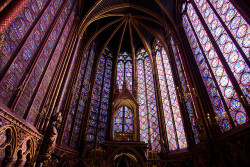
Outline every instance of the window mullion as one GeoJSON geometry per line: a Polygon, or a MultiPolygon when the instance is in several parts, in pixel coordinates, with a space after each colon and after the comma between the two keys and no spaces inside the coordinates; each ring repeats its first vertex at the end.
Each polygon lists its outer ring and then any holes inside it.
{"type": "Polygon", "coordinates": [[[98,130],[99,120],[100,122],[99,118],[100,114],[100,110],[102,101],[101,97],[102,99],[103,88],[105,75],[106,67],[107,59],[107,55],[105,55],[104,72],[103,70],[102,77],[102,82],[100,86],[101,86],[101,91],[99,101],[100,99],[99,104],[98,111],[98,115],[96,125],[97,123],[96,128],[95,141],[94,146],[96,149],[97,144],[98,130]]]}
{"type": "MultiPolygon", "coordinates": [[[[219,58],[230,80],[231,81],[239,100],[240,100],[241,104],[243,104],[243,108],[247,111],[248,111],[247,107],[244,101],[248,101],[249,97],[247,94],[246,90],[242,90],[241,86],[239,84],[240,81],[237,81],[235,74],[232,72],[229,66],[228,62],[225,57],[213,36],[207,24],[199,10],[199,9],[195,3],[192,3],[194,10],[198,17],[208,36],[211,41],[211,43],[214,48],[214,49],[218,55],[219,58]],[[243,96],[246,95],[245,97],[243,96]]],[[[244,63],[247,63],[248,67],[249,62],[245,61],[244,63]]],[[[242,54],[243,59],[244,61],[244,57],[242,54]]],[[[242,55],[239,55],[239,56],[240,57],[242,55]]],[[[250,115],[250,113],[247,114],[250,115]]],[[[233,44],[235,44],[234,42],[233,44]]],[[[239,54],[241,53],[237,53],[239,54]]],[[[223,32],[222,33],[223,35],[223,32]]],[[[237,50],[237,47],[236,48],[237,50]]],[[[247,74],[247,71],[246,72],[247,74]]]]}
{"type": "MultiPolygon", "coordinates": [[[[162,57],[160,57],[163,69],[164,74],[165,84],[168,96],[170,109],[172,120],[174,130],[176,143],[177,149],[179,149],[179,145],[177,132],[176,128],[175,121],[173,113],[173,110],[171,98],[169,91],[168,82],[167,84],[166,70],[164,65],[162,53],[162,49],[161,48],[160,55],[162,57]]],[[[165,117],[165,112],[164,115],[165,117]]]]}
{"type": "Polygon", "coordinates": [[[122,107],[122,115],[123,113],[122,120],[122,133],[125,133],[125,128],[124,130],[125,124],[125,107],[122,107]]]}
{"type": "Polygon", "coordinates": [[[147,87],[146,78],[146,74],[145,70],[146,72],[145,67],[145,56],[143,59],[143,63],[144,77],[145,89],[146,101],[147,115],[148,129],[148,133],[149,141],[148,139],[149,145],[149,149],[152,149],[151,140],[151,134],[150,130],[151,131],[150,126],[149,113],[148,104],[148,100],[147,87]]]}
{"type": "MultiPolygon", "coordinates": [[[[241,48],[236,40],[229,29],[227,27],[225,23],[222,19],[221,17],[216,10],[209,0],[206,0],[207,2],[210,6],[214,13],[217,17],[220,22],[231,39],[240,53],[244,59],[245,61],[248,65],[250,68],[250,62],[247,57],[245,53],[243,52],[242,48],[241,48]]],[[[232,18],[229,24],[233,21],[233,18],[232,18]]],[[[235,16],[233,17],[236,17],[236,13],[235,16]]]]}
{"type": "Polygon", "coordinates": [[[202,52],[202,53],[204,56],[204,58],[208,67],[214,82],[216,86],[222,101],[225,108],[225,110],[229,118],[230,122],[230,123],[234,128],[235,126],[235,125],[232,118],[227,104],[222,93],[219,85],[217,81],[215,76],[214,75],[213,70],[212,70],[210,65],[208,61],[205,53],[202,46],[201,45],[200,41],[197,39],[199,39],[196,33],[192,24],[191,25],[191,21],[188,15],[187,17],[193,32],[197,41],[198,45],[198,46],[202,52]]]}

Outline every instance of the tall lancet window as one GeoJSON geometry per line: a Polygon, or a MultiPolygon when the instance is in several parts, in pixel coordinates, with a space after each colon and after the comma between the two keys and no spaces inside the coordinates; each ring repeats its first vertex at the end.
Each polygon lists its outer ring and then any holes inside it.
{"type": "Polygon", "coordinates": [[[248,119],[248,117],[246,113],[247,107],[250,103],[250,67],[249,57],[250,53],[249,49],[250,45],[250,29],[249,25],[241,15],[228,0],[200,0],[202,1],[196,0],[192,3],[187,4],[187,13],[183,17],[183,23],[187,36],[195,57],[196,61],[210,97],[216,116],[218,123],[221,128],[222,132],[229,130],[234,127],[246,123],[248,119]]]}
{"type": "Polygon", "coordinates": [[[132,68],[132,57],[126,52],[124,52],[120,54],[118,58],[117,73],[117,82],[120,92],[122,89],[124,80],[126,80],[128,87],[128,88],[132,93],[132,73],[133,75],[132,68]]]}
{"type": "Polygon", "coordinates": [[[177,98],[176,87],[173,78],[172,70],[168,56],[165,50],[158,40],[156,40],[153,46],[156,57],[156,61],[159,79],[160,89],[161,95],[161,99],[163,106],[163,112],[165,120],[165,123],[167,134],[169,149],[169,150],[173,150],[185,148],[187,147],[187,144],[181,115],[180,111],[179,102],[177,98]]]}
{"type": "Polygon", "coordinates": [[[109,105],[110,89],[111,78],[112,70],[112,56],[109,50],[106,48],[104,52],[101,56],[98,64],[96,76],[95,81],[90,109],[89,122],[88,121],[87,134],[87,147],[88,149],[95,148],[99,148],[101,143],[105,140],[106,132],[106,128],[108,112],[109,105]]]}
{"type": "MultiPolygon", "coordinates": [[[[119,136],[122,134],[132,134],[134,130],[133,125],[133,114],[131,110],[131,109],[126,106],[122,107],[120,107],[116,112],[114,120],[114,128],[115,136],[116,140],[119,140],[119,136]]],[[[129,136],[126,136],[125,141],[132,141],[133,139],[133,135],[129,136]]]]}
{"type": "MultiPolygon", "coordinates": [[[[63,0],[58,1],[54,0],[51,2],[38,2],[36,1],[32,2],[30,1],[27,5],[20,13],[16,19],[10,25],[4,32],[4,36],[5,40],[3,47],[0,52],[0,70],[8,69],[7,71],[3,71],[0,77],[0,97],[2,102],[7,105],[10,106],[13,100],[18,101],[14,99],[16,95],[20,88],[23,87],[22,82],[27,82],[25,81],[31,77],[26,73],[30,71],[31,62],[32,64],[35,60],[39,58],[41,62],[36,63],[41,66],[45,66],[45,62],[48,58],[42,60],[44,56],[50,56],[52,50],[55,42],[60,32],[63,28],[63,23],[70,11],[70,9],[74,4],[68,1],[69,9],[65,7],[66,12],[59,12],[63,5],[63,0]],[[61,17],[57,21],[56,27],[54,29],[50,34],[48,42],[47,41],[48,48],[39,51],[40,45],[46,37],[46,33],[49,33],[50,28],[56,16],[61,17]],[[43,8],[46,9],[36,24],[34,24],[36,17],[38,17],[43,8]],[[21,41],[25,38],[25,33],[27,36],[25,42],[20,46],[21,41]],[[30,30],[30,34],[26,34],[30,30]],[[47,8],[44,6],[49,5],[47,8]],[[60,13],[60,16],[56,15],[60,13]],[[9,68],[9,63],[11,65],[9,68]]],[[[22,108],[21,104],[17,109],[18,113],[23,116],[26,106],[22,108]]],[[[27,96],[31,95],[33,90],[27,93],[27,96]]],[[[34,120],[28,120],[29,122],[34,123],[34,120]]],[[[35,73],[41,74],[41,70],[35,73]]],[[[35,84],[31,86],[33,89],[36,85],[35,84]]],[[[24,102],[29,100],[24,99],[24,102]]],[[[32,80],[38,79],[38,77],[32,80]]]]}
{"type": "Polygon", "coordinates": [[[65,128],[64,133],[63,140],[65,144],[68,144],[73,147],[76,147],[79,141],[79,137],[83,119],[87,97],[89,90],[90,79],[92,68],[94,58],[95,54],[94,49],[94,44],[91,44],[91,45],[87,47],[85,54],[83,55],[84,57],[81,64],[78,74],[78,79],[77,79],[74,91],[73,97],[69,111],[65,128]]]}
{"type": "Polygon", "coordinates": [[[160,152],[159,151],[161,150],[159,126],[157,109],[156,104],[155,92],[153,74],[151,62],[147,52],[143,49],[142,49],[137,52],[137,64],[138,86],[138,90],[139,108],[140,130],[140,135],[141,141],[143,141],[150,144],[150,149],[160,152]]]}
{"type": "Polygon", "coordinates": [[[59,75],[58,70],[61,66],[62,59],[66,56],[63,51],[65,47],[69,47],[66,41],[71,38],[71,31],[76,12],[75,0],[28,0],[26,4],[15,17],[10,25],[6,27],[1,36],[0,47],[0,101],[28,122],[38,128],[42,126],[43,118],[46,118],[50,112],[46,109],[47,103],[52,91],[51,87],[54,87],[56,77],[59,75]]]}
{"type": "Polygon", "coordinates": [[[197,114],[194,106],[192,97],[190,91],[192,91],[189,87],[186,79],[186,75],[184,70],[183,69],[182,61],[181,61],[178,47],[175,44],[173,39],[171,36],[170,41],[170,43],[172,48],[173,54],[177,68],[179,77],[181,84],[181,89],[177,88],[177,91],[179,91],[179,93],[183,92],[183,98],[181,98],[182,102],[184,102],[189,115],[189,117],[190,121],[194,136],[195,142],[197,143],[199,142],[198,135],[198,131],[195,124],[195,118],[197,118],[197,114]]]}

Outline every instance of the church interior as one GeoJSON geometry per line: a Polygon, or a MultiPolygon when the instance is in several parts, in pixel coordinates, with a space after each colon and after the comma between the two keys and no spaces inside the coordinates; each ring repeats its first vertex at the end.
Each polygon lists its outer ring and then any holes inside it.
{"type": "Polygon", "coordinates": [[[0,166],[7,167],[250,167],[250,162],[250,10],[250,0],[52,0],[0,0],[0,166]]]}

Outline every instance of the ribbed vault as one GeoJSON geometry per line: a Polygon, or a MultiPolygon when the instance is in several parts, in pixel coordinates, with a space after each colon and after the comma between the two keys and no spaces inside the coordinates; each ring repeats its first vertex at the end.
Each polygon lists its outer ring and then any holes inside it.
{"type": "Polygon", "coordinates": [[[164,44],[164,37],[168,31],[174,31],[175,27],[175,18],[174,11],[176,7],[176,1],[170,0],[166,7],[167,11],[162,10],[163,3],[158,0],[147,1],[139,0],[99,0],[84,4],[84,1],[79,1],[80,5],[79,9],[81,14],[81,21],[78,33],[80,36],[84,36],[85,46],[88,46],[94,39],[98,38],[98,52],[102,53],[105,47],[109,47],[111,51],[114,55],[118,55],[121,52],[126,51],[132,53],[133,56],[138,49],[143,47],[151,54],[151,47],[154,39],[157,38],[164,44]]]}

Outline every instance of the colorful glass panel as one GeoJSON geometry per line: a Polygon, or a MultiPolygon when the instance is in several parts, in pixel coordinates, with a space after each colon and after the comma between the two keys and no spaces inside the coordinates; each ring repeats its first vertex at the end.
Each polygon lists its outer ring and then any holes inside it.
{"type": "Polygon", "coordinates": [[[0,41],[4,43],[0,44],[2,47],[0,50],[0,71],[2,70],[11,58],[13,56],[11,56],[18,47],[23,38],[28,31],[30,29],[31,29],[35,19],[37,18],[47,4],[48,0],[41,1],[39,0],[29,0],[27,3],[20,12],[13,20],[11,24],[4,30],[3,35],[3,41],[0,41]]]}
{"type": "Polygon", "coordinates": [[[186,76],[182,66],[182,63],[179,54],[178,48],[175,44],[173,39],[171,36],[170,41],[172,48],[175,60],[177,67],[179,78],[181,82],[181,84],[182,90],[178,90],[178,87],[176,91],[183,92],[184,96],[184,98],[183,98],[185,102],[187,111],[188,111],[190,121],[194,135],[195,142],[198,143],[199,143],[198,135],[198,131],[195,124],[195,119],[197,116],[193,103],[193,100],[191,95],[190,94],[190,90],[188,86],[187,85],[186,76]]]}
{"type": "Polygon", "coordinates": [[[158,40],[155,43],[154,47],[156,54],[156,62],[157,66],[160,85],[162,104],[163,102],[163,112],[165,120],[169,146],[169,150],[173,150],[185,148],[187,147],[187,144],[181,115],[179,106],[179,102],[177,98],[176,89],[173,78],[173,76],[168,56],[165,50],[161,45],[158,40]]]}
{"type": "MultiPolygon", "coordinates": [[[[246,75],[250,77],[250,69],[246,62],[244,58],[247,54],[249,60],[250,51],[249,47],[249,43],[247,47],[243,47],[243,42],[248,44],[250,41],[249,36],[250,38],[250,31],[249,26],[242,17],[228,0],[213,1],[213,4],[217,6],[222,8],[217,8],[217,12],[218,10],[220,15],[218,15],[212,9],[212,8],[207,0],[199,1],[200,0],[195,0],[196,4],[206,23],[217,44],[225,59],[234,76],[238,82],[238,84],[242,90],[247,100],[250,105],[250,96],[249,92],[250,83],[245,83],[242,76],[246,75]],[[239,50],[227,32],[226,29],[220,21],[219,18],[221,16],[223,20],[230,23],[233,17],[236,21],[232,24],[239,24],[237,25],[233,25],[235,29],[232,33],[236,37],[235,39],[239,42],[241,47],[245,52],[245,54],[241,54],[239,50]]],[[[193,12],[192,5],[188,5],[188,13],[193,12]]],[[[191,21],[197,17],[195,13],[191,16],[190,15],[191,21]]],[[[231,31],[233,26],[226,25],[231,31]]],[[[241,122],[237,122],[238,125],[241,122]]],[[[197,19],[196,23],[199,20],[197,19]]]]}
{"type": "MultiPolygon", "coordinates": [[[[31,113],[34,111],[39,111],[41,107],[43,100],[48,98],[47,97],[46,94],[50,84],[51,84],[53,77],[55,73],[56,75],[56,69],[58,68],[54,68],[59,66],[59,60],[63,58],[61,55],[70,31],[72,27],[73,21],[76,13],[74,12],[72,12],[65,27],[58,43],[53,54],[50,62],[43,78],[37,92],[36,96],[35,96],[33,101],[29,112],[31,113]]],[[[39,115],[47,114],[40,111],[41,114],[39,115]]]]}
{"type": "Polygon", "coordinates": [[[89,120],[87,130],[87,145],[87,149],[90,149],[95,147],[99,148],[101,143],[105,140],[106,132],[106,128],[108,112],[109,105],[110,87],[111,82],[112,66],[112,58],[111,54],[107,48],[106,48],[104,52],[100,58],[98,65],[97,70],[94,87],[93,89],[92,102],[91,101],[89,120]]]}
{"type": "Polygon", "coordinates": [[[137,69],[138,81],[138,85],[139,109],[140,129],[140,133],[141,141],[143,141],[150,144],[151,149],[159,152],[161,150],[159,126],[157,109],[156,104],[156,103],[153,74],[151,62],[147,52],[146,53],[145,49],[142,49],[138,51],[137,56],[137,69]]]}
{"type": "MultiPolygon", "coordinates": [[[[210,2],[213,6],[224,23],[230,31],[245,54],[248,58],[250,61],[250,26],[229,0],[210,0],[210,2]]],[[[209,12],[211,11],[206,11],[209,12]]]]}
{"type": "MultiPolygon", "coordinates": [[[[196,36],[200,39],[198,44],[197,41],[198,41],[197,37],[195,42],[190,41],[193,45],[197,45],[197,47],[201,47],[204,54],[204,61],[201,55],[198,61],[202,61],[207,63],[208,68],[211,69],[211,72],[214,77],[225,102],[226,108],[221,108],[215,109],[218,116],[219,125],[223,131],[228,130],[232,128],[229,122],[229,117],[231,117],[233,121],[236,126],[240,125],[244,123],[248,120],[246,113],[238,97],[231,81],[221,61],[221,58],[218,56],[216,51],[209,37],[197,15],[192,5],[188,4],[188,17],[184,17],[185,26],[186,33],[189,33],[190,38],[195,38],[196,36]],[[244,115],[244,119],[237,119],[238,114],[244,115]],[[189,18],[193,25],[193,31],[189,22],[188,18],[189,18]],[[230,115],[227,115],[225,109],[229,111],[230,115]]],[[[206,10],[211,16],[210,20],[204,15],[206,21],[208,25],[208,27],[213,28],[211,22],[217,22],[215,26],[210,32],[212,33],[215,40],[222,42],[217,44],[221,47],[227,39],[229,41],[228,35],[224,33],[223,27],[216,16],[212,11],[208,4],[206,4],[204,0],[197,5],[199,6],[203,6],[206,10]]],[[[239,70],[237,75],[236,72],[237,70],[232,71],[236,79],[239,78],[240,73],[244,75],[245,73],[247,74],[250,68],[243,62],[243,58],[239,55],[239,51],[235,50],[229,53],[225,53],[225,49],[236,49],[236,47],[230,44],[230,48],[225,47],[222,51],[224,58],[228,59],[232,58],[238,64],[239,70]],[[237,62],[241,62],[240,66],[237,62]]],[[[216,96],[217,89],[212,89],[208,92],[212,96],[216,96]]],[[[219,102],[220,103],[224,103],[222,101],[216,98],[213,102],[215,105],[220,106],[219,102]]],[[[232,62],[228,61],[227,62],[230,68],[230,65],[232,70],[232,62]]],[[[244,86],[243,92],[248,89],[244,86]]],[[[205,77],[207,76],[204,72],[203,76],[205,77]]],[[[234,67],[237,67],[236,63],[234,67]]]]}
{"type": "Polygon", "coordinates": [[[87,99],[87,94],[89,90],[89,81],[93,63],[94,55],[94,47],[92,43],[90,46],[88,46],[85,52],[84,57],[81,64],[79,73],[78,74],[78,78],[75,86],[74,95],[72,100],[69,114],[67,120],[64,132],[63,139],[64,143],[74,147],[78,145],[77,144],[81,127],[84,111],[85,103],[87,99]],[[70,137],[70,133],[72,133],[72,136],[70,140],[70,137]]]}
{"type": "Polygon", "coordinates": [[[215,79],[212,76],[212,72],[209,68],[208,64],[205,60],[205,58],[196,38],[189,22],[187,16],[183,16],[183,22],[184,28],[188,37],[189,41],[190,44],[193,52],[203,80],[206,86],[207,91],[210,92],[209,95],[210,98],[216,114],[217,114],[218,118],[218,122],[221,127],[221,131],[226,131],[232,128],[231,124],[224,105],[221,100],[222,98],[219,92],[219,88],[216,85],[215,79]]]}
{"type": "Polygon", "coordinates": [[[117,133],[133,133],[133,114],[132,112],[128,107],[124,106],[125,107],[120,107],[117,111],[115,115],[114,124],[114,132],[117,133]]]}
{"type": "Polygon", "coordinates": [[[122,91],[123,85],[125,79],[128,86],[128,88],[131,92],[132,94],[132,76],[133,72],[132,67],[132,59],[130,55],[126,52],[124,52],[119,55],[117,69],[117,82],[119,90],[120,91],[122,91]]]}
{"type": "MultiPolygon", "coordinates": [[[[39,46],[45,36],[46,32],[49,31],[49,27],[53,22],[56,15],[52,15],[50,6],[53,6],[53,8],[56,12],[55,13],[59,10],[63,0],[59,1],[58,0],[58,4],[50,3],[48,9],[47,7],[43,15],[34,28],[34,29],[30,34],[23,46],[19,51],[19,52],[15,60],[10,68],[7,73],[1,85],[0,86],[0,96],[3,102],[3,103],[7,105],[11,98],[15,91],[16,92],[20,87],[21,82],[20,84],[19,82],[26,76],[24,76],[29,67],[34,59],[34,56],[36,56],[38,46],[39,46]],[[42,30],[42,26],[47,28],[43,29],[42,30]],[[36,37],[39,36],[39,38],[36,37]]],[[[52,1],[53,2],[56,0],[52,1]]]]}
{"type": "Polygon", "coordinates": [[[124,78],[124,62],[123,61],[119,61],[117,67],[117,82],[119,90],[120,92],[122,89],[124,78]]]}
{"type": "MultiPolygon", "coordinates": [[[[53,50],[57,44],[57,40],[60,36],[62,31],[58,31],[58,29],[63,31],[63,27],[66,23],[67,18],[70,16],[70,11],[68,8],[64,8],[63,12],[61,13],[60,17],[57,22],[55,27],[53,29],[43,50],[42,51],[41,56],[38,58],[37,63],[30,77],[22,95],[19,100],[19,102],[15,110],[16,112],[20,114],[20,115],[24,113],[26,109],[29,110],[28,106],[32,97],[35,93],[40,79],[43,77],[43,73],[45,72],[50,61],[53,55],[53,50]],[[66,20],[62,22],[60,20],[66,20]]],[[[30,112],[27,118],[27,121],[31,123],[33,125],[39,112],[39,110],[32,110],[34,111],[30,112]]]]}

